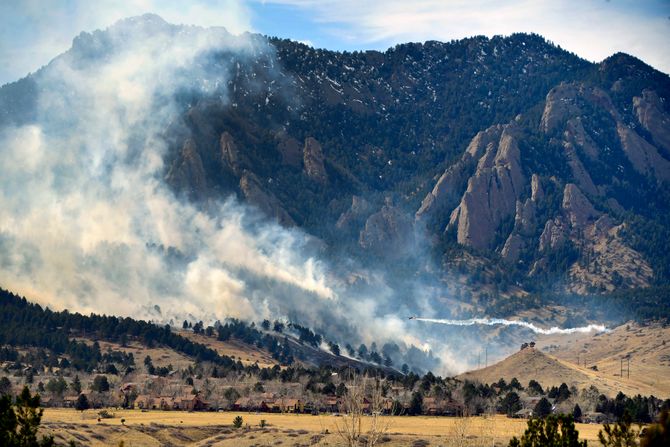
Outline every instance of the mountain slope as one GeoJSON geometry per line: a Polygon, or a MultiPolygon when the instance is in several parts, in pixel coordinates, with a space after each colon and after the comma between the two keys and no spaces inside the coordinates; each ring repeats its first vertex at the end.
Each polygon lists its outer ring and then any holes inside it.
{"type": "Polygon", "coordinates": [[[662,389],[656,384],[652,384],[632,378],[624,379],[576,365],[567,361],[562,360],[533,348],[528,347],[517,352],[499,362],[487,367],[465,373],[456,377],[462,380],[470,380],[489,384],[497,382],[502,377],[508,384],[515,376],[524,387],[531,380],[536,380],[546,388],[556,386],[566,383],[569,387],[574,386],[581,390],[593,385],[602,393],[612,397],[620,391],[629,395],[641,394],[646,395],[659,395],[666,396],[670,391],[666,388],[662,389]]]}

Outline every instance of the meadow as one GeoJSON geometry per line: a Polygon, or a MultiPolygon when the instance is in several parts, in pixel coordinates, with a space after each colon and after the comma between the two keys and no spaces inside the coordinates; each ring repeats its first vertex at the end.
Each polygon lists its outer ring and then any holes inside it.
{"type": "MultiPolygon", "coordinates": [[[[240,447],[263,446],[332,446],[343,445],[337,428],[343,417],[332,415],[317,415],[225,412],[181,412],[125,410],[109,410],[115,417],[98,421],[98,412],[90,409],[82,413],[69,409],[47,409],[44,414],[43,423],[44,431],[54,434],[59,442],[74,440],[82,445],[103,446],[118,446],[122,440],[124,446],[141,446],[180,445],[216,447],[231,446],[240,447]],[[233,428],[232,421],[238,415],[243,418],[243,426],[238,429],[233,428]],[[260,427],[262,419],[266,426],[260,427]]],[[[409,416],[383,417],[383,423],[389,427],[380,445],[391,446],[505,446],[511,437],[521,435],[526,427],[526,421],[497,415],[464,418],[450,417],[409,416]]],[[[576,424],[581,438],[595,445],[600,425],[576,424]]]]}

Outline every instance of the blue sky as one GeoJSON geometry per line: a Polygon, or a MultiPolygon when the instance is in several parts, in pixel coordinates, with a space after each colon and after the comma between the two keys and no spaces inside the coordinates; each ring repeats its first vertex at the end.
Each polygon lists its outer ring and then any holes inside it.
{"type": "Polygon", "coordinates": [[[623,51],[634,55],[666,73],[670,73],[670,0],[556,0],[384,0],[125,0],[0,0],[0,84],[13,81],[38,68],[69,47],[73,37],[83,31],[105,28],[119,19],[148,12],[154,12],[171,22],[206,26],[221,25],[234,33],[251,31],[299,40],[320,47],[338,50],[383,49],[401,42],[457,39],[474,35],[505,35],[515,32],[535,32],[589,60],[598,61],[617,51],[623,51]]]}

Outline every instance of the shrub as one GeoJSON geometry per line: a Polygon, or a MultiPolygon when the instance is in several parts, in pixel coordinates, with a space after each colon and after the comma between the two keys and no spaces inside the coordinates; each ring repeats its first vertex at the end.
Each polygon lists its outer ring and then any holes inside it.
{"type": "Polygon", "coordinates": [[[238,415],[233,420],[233,425],[235,428],[239,428],[241,427],[243,423],[243,419],[242,417],[238,415]]]}
{"type": "Polygon", "coordinates": [[[528,421],[528,427],[519,441],[515,436],[509,443],[509,447],[587,447],[587,441],[579,441],[578,437],[579,433],[575,428],[572,416],[568,415],[551,415],[543,419],[532,419],[528,421]]]}

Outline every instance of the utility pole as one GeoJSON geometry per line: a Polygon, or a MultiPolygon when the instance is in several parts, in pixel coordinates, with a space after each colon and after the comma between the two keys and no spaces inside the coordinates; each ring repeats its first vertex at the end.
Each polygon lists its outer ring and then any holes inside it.
{"type": "Polygon", "coordinates": [[[488,365],[488,346],[486,346],[485,351],[485,367],[489,366],[488,365]]]}
{"type": "Polygon", "coordinates": [[[481,349],[478,353],[478,368],[476,369],[480,369],[481,352],[481,349]]]}

